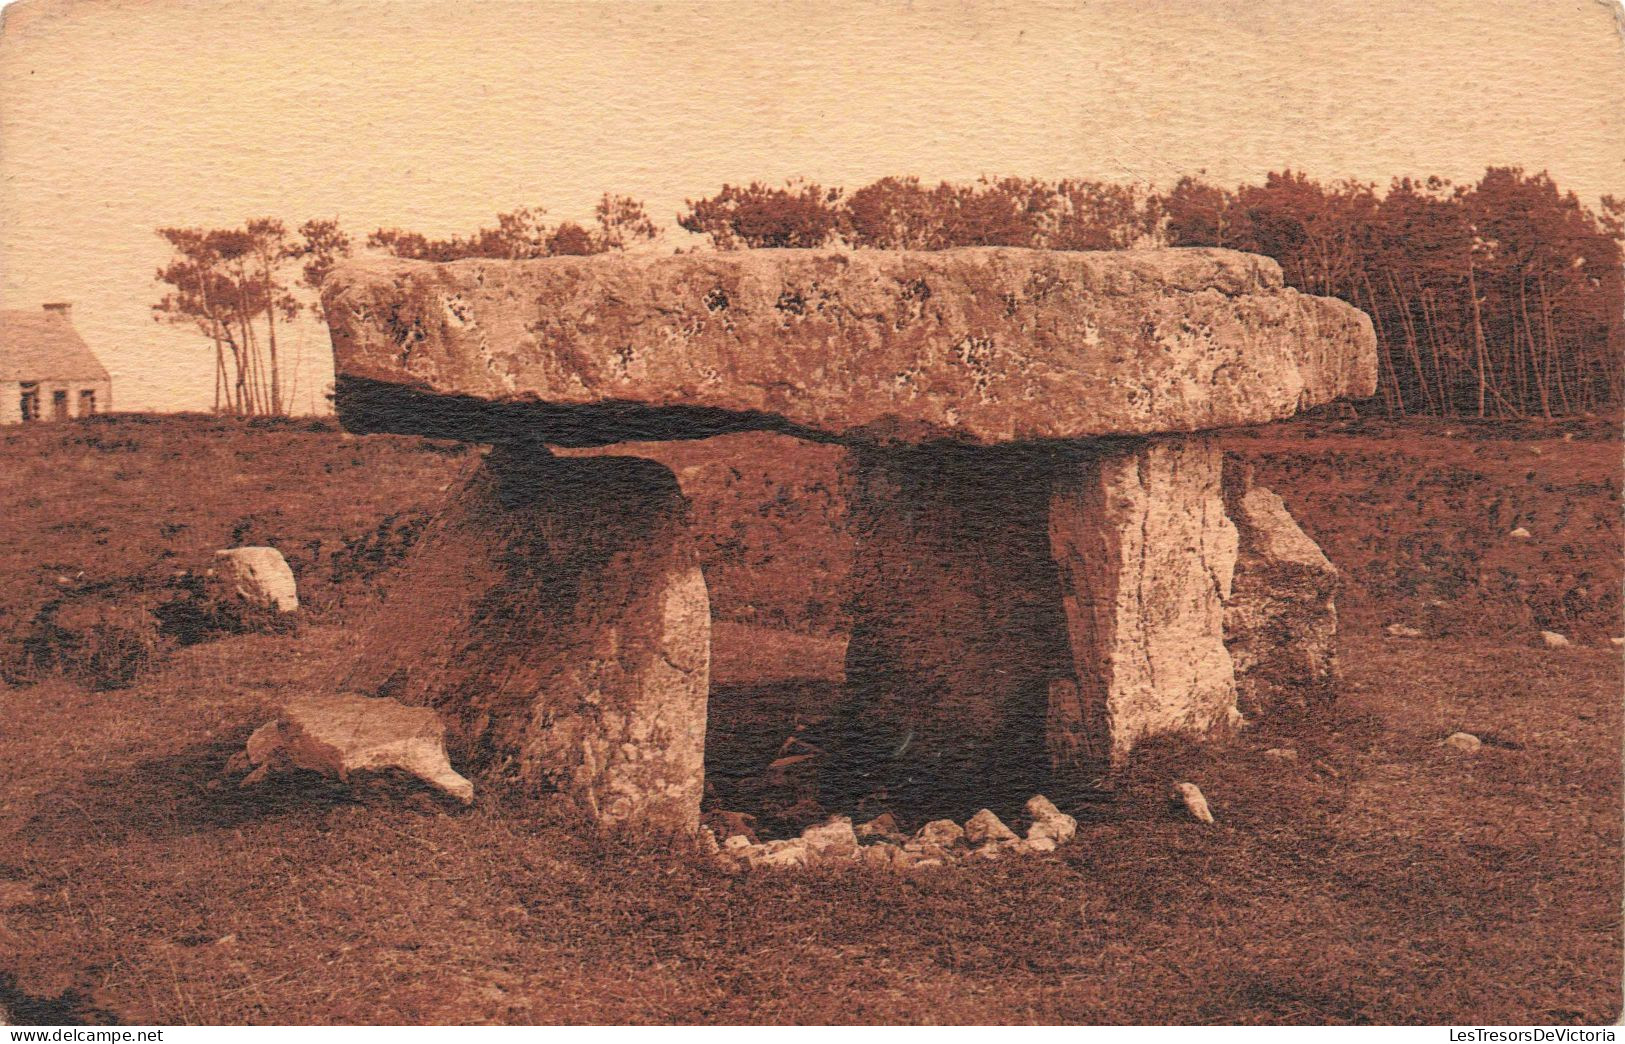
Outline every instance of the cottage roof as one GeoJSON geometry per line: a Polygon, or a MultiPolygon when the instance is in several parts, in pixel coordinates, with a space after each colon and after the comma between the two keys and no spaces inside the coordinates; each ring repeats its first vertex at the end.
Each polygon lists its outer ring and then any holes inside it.
{"type": "Polygon", "coordinates": [[[87,346],[67,318],[49,313],[23,310],[0,310],[0,381],[74,380],[78,381],[109,380],[109,373],[87,346]]]}

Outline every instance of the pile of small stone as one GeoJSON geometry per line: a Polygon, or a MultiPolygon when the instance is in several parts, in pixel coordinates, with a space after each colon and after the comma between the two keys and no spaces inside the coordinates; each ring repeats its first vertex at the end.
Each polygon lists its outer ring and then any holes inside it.
{"type": "Polygon", "coordinates": [[[896,818],[888,812],[855,828],[850,817],[838,816],[806,829],[799,838],[758,842],[741,833],[729,837],[716,848],[715,856],[728,870],[764,870],[836,864],[859,864],[894,870],[923,870],[963,860],[996,860],[1009,857],[1051,852],[1076,836],[1077,822],[1040,794],[1028,800],[1025,807],[1030,822],[1024,838],[1019,836],[989,809],[982,809],[961,825],[948,818],[928,822],[911,836],[903,833],[896,818]]]}

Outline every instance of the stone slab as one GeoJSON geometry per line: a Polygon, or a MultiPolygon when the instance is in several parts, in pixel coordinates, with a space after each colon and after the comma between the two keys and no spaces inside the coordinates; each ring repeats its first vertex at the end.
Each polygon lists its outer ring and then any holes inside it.
{"type": "Polygon", "coordinates": [[[1284,707],[1300,708],[1334,698],[1338,677],[1336,596],[1342,583],[1339,572],[1312,539],[1297,525],[1279,495],[1255,482],[1251,466],[1237,458],[1227,458],[1224,465],[1224,492],[1227,514],[1239,531],[1239,548],[1231,593],[1224,606],[1225,642],[1234,664],[1240,710],[1250,718],[1284,707]]]}
{"type": "Polygon", "coordinates": [[[289,701],[277,718],[252,733],[241,760],[255,769],[241,782],[246,786],[258,783],[274,772],[301,768],[349,783],[355,775],[396,771],[412,776],[466,805],[473,801],[473,784],[451,768],[443,745],[445,730],[434,711],[424,707],[406,707],[393,700],[342,694],[303,696],[289,701]]]}
{"type": "MultiPolygon", "coordinates": [[[[1227,722],[1237,703],[1232,662],[1224,644],[1223,607],[1230,594],[1238,548],[1237,527],[1226,517],[1222,495],[1222,452],[1209,437],[1154,441],[1083,461],[1057,473],[1050,511],[1051,544],[1059,569],[1079,692],[1052,691],[1079,701],[1076,715],[1051,713],[1051,728],[1076,716],[1086,728],[1077,743],[1091,757],[1119,765],[1140,740],[1164,733],[1200,734],[1227,722]]],[[[1050,737],[1051,752],[1066,748],[1060,737],[1050,737]]]]}
{"type": "Polygon", "coordinates": [[[489,440],[520,428],[557,445],[592,445],[636,439],[692,438],[754,428],[886,442],[954,440],[975,444],[1203,430],[1277,420],[1310,406],[1375,393],[1375,341],[1369,317],[1346,303],[1285,288],[1275,261],[1219,248],[1060,253],[1009,247],[930,252],[772,250],[654,256],[557,257],[530,261],[468,260],[441,264],[369,257],[340,265],[323,284],[323,300],[333,339],[340,415],[351,430],[408,432],[489,440]]]}

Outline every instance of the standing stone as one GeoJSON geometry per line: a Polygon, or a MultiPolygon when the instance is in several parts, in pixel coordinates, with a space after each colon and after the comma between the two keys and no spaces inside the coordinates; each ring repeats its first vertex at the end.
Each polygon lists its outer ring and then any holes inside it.
{"type": "Polygon", "coordinates": [[[914,450],[854,449],[848,501],[853,538],[852,629],[846,660],[848,695],[843,743],[825,797],[838,806],[883,789],[893,805],[915,816],[949,813],[1033,791],[1045,776],[1044,724],[1052,679],[1071,672],[1058,580],[1045,533],[1051,468],[1047,457],[1035,452],[939,447],[914,450]]]}
{"type": "Polygon", "coordinates": [[[1030,792],[1044,785],[1081,785],[1122,760],[1143,737],[1172,732],[1199,734],[1236,718],[1236,692],[1231,658],[1225,647],[1224,611],[1237,561],[1238,534],[1223,509],[1222,452],[1208,436],[1104,441],[1058,449],[936,448],[856,451],[851,508],[855,541],[853,631],[847,657],[849,749],[841,760],[834,802],[882,788],[902,807],[929,815],[1030,792]]]}
{"type": "Polygon", "coordinates": [[[295,577],[281,552],[274,547],[248,546],[216,551],[214,569],[226,588],[236,597],[251,605],[280,612],[295,612],[299,606],[295,577]]]}
{"type": "Polygon", "coordinates": [[[437,707],[448,726],[448,749],[469,774],[525,799],[561,794],[601,825],[693,832],[698,828],[709,673],[709,601],[697,554],[686,528],[688,506],[671,472],[653,460],[625,457],[558,459],[538,445],[499,446],[428,530],[370,626],[345,688],[437,707]]]}
{"type": "Polygon", "coordinates": [[[1280,496],[1254,482],[1251,465],[1232,457],[1224,465],[1225,509],[1239,532],[1239,546],[1232,588],[1224,607],[1224,641],[1234,664],[1239,708],[1253,717],[1281,706],[1301,707],[1333,697],[1337,678],[1337,614],[1335,599],[1341,581],[1338,571],[1289,514],[1280,496]]]}
{"type": "Polygon", "coordinates": [[[1077,734],[1049,740],[1050,751],[1071,750],[1081,764],[1053,766],[1058,773],[1093,769],[1103,762],[1119,764],[1138,741],[1157,734],[1175,732],[1200,733],[1228,720],[1236,702],[1232,666],[1223,638],[1223,605],[1230,592],[1237,551],[1237,530],[1225,516],[1221,495],[1221,450],[1207,437],[1178,440],[1130,441],[1073,462],[1057,475],[1050,506],[1049,537],[1059,569],[1079,696],[1076,714],[1050,715],[1049,722],[1076,721],[1077,734]]]}

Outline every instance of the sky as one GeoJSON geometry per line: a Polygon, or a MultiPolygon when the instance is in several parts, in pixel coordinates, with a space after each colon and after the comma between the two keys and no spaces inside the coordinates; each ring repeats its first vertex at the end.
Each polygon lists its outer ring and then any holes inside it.
{"type": "MultiPolygon", "coordinates": [[[[542,205],[554,219],[585,219],[606,190],[642,199],[661,223],[722,184],[796,177],[852,188],[891,173],[957,181],[989,176],[1080,177],[1167,185],[1193,171],[1231,185],[1289,166],[1324,179],[1434,174],[1470,181],[1492,164],[1545,170],[1591,205],[1604,193],[1625,196],[1625,22],[1617,0],[1114,0],[1066,3],[922,2],[553,2],[542,0],[15,0],[0,18],[0,307],[36,309],[43,301],[71,300],[78,329],[113,373],[116,409],[207,409],[212,401],[213,349],[196,334],[154,323],[149,308],[162,294],[152,275],[167,256],[156,227],[237,224],[252,216],[337,218],[357,239],[382,226],[440,235],[468,232],[517,207],[542,205]]],[[[307,322],[297,330],[299,410],[321,409],[332,368],[324,331],[307,322]]]]}

